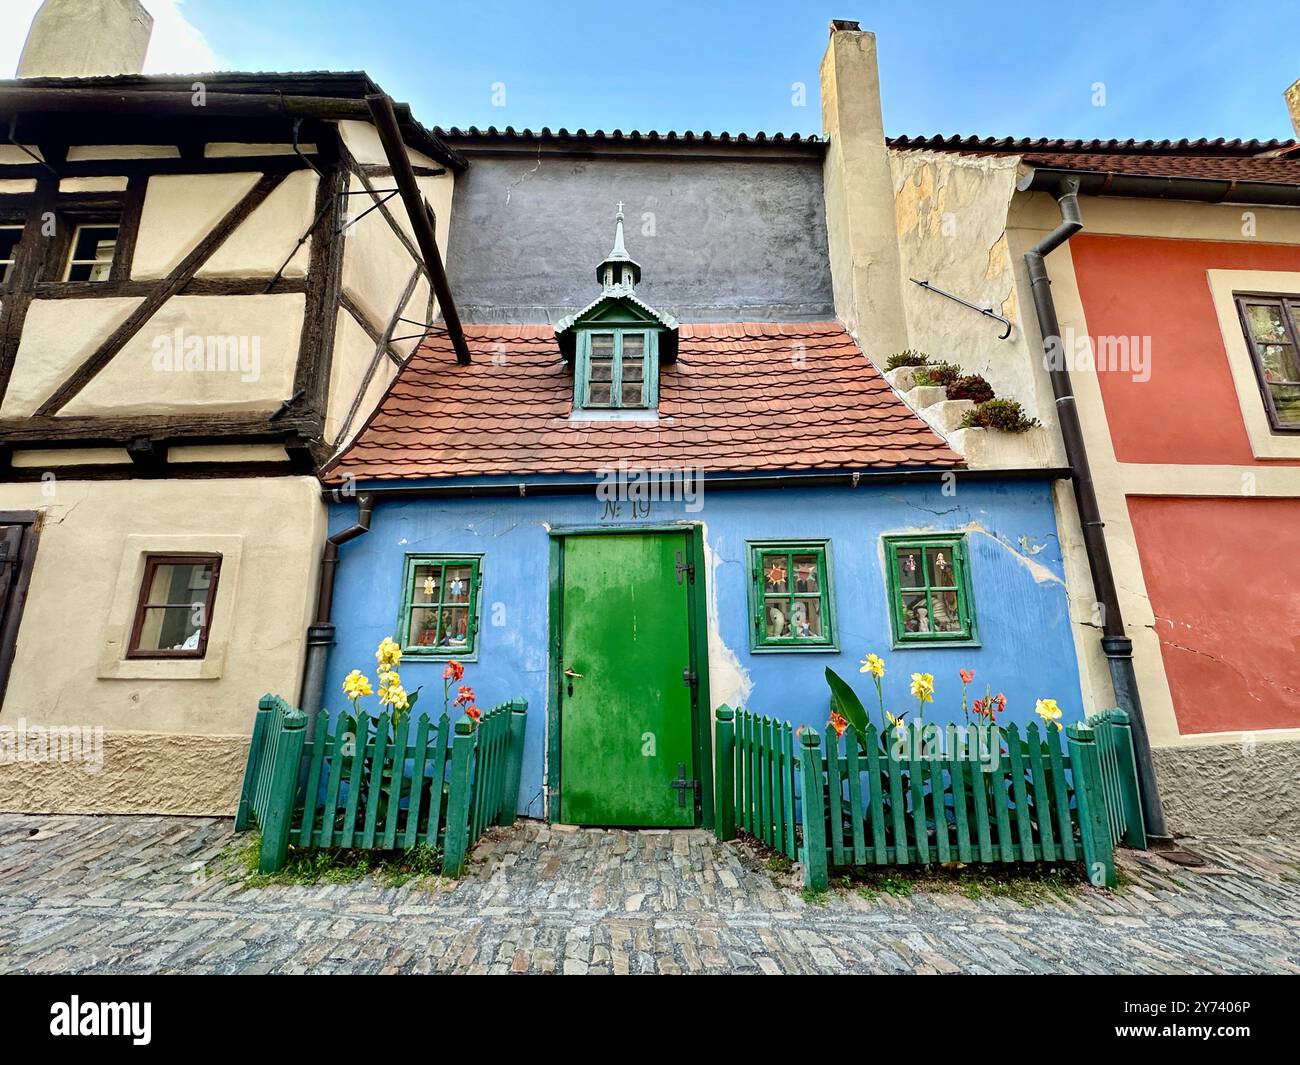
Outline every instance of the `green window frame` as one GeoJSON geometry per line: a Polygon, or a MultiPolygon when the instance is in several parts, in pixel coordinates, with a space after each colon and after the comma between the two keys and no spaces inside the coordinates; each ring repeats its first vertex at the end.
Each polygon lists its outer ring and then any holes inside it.
{"type": "Polygon", "coordinates": [[[398,620],[398,640],[405,656],[476,661],[478,646],[482,567],[482,555],[407,554],[404,561],[402,602],[398,620]]]}
{"type": "Polygon", "coordinates": [[[979,646],[966,540],[964,534],[943,535],[882,537],[884,552],[894,649],[917,645],[979,646]]]}
{"type": "Polygon", "coordinates": [[[584,410],[635,410],[654,409],[657,405],[658,366],[657,329],[631,328],[604,325],[581,330],[578,337],[575,383],[575,407],[584,410]],[[633,391],[639,373],[641,389],[633,391]]]}
{"type": "Polygon", "coordinates": [[[749,582],[750,644],[752,653],[838,651],[830,545],[830,539],[747,541],[749,582]]]}

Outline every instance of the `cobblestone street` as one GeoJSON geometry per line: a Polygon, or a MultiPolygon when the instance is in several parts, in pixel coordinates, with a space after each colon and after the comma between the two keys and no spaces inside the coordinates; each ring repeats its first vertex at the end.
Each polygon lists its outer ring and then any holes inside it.
{"type": "Polygon", "coordinates": [[[1124,885],[1113,895],[1082,887],[1024,900],[919,890],[909,896],[836,890],[820,905],[805,902],[792,875],[773,876],[742,844],[719,845],[705,832],[566,831],[527,821],[480,845],[471,871],[458,883],[385,887],[373,879],[346,884],[246,888],[229,878],[239,840],[225,818],[0,816],[0,972],[248,972],[399,973],[403,972],[664,973],[691,972],[1057,973],[1300,973],[1300,844],[1275,841],[1191,844],[1209,863],[1200,869],[1179,868],[1149,854],[1123,856],[1124,885]]]}

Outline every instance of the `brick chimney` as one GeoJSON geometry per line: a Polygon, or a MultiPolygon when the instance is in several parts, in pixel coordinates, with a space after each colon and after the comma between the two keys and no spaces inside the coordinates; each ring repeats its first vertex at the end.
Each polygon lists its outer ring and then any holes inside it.
{"type": "Polygon", "coordinates": [[[154,20],[138,0],[44,0],[32,23],[18,64],[17,77],[89,77],[138,73],[142,71],[154,20]]]}
{"type": "Polygon", "coordinates": [[[824,164],[824,186],[829,252],[837,315],[875,361],[907,347],[907,330],[901,290],[902,281],[892,178],[881,107],[875,35],[861,30],[857,22],[836,19],[830,23],[830,40],[821,64],[820,79],[823,130],[829,142],[824,164]]]}

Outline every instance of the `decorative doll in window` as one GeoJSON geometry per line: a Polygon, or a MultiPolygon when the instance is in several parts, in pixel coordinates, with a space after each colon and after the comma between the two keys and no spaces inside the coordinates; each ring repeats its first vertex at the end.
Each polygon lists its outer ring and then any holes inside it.
{"type": "Polygon", "coordinates": [[[435,613],[431,611],[425,611],[422,626],[416,637],[416,645],[431,647],[436,645],[437,639],[437,618],[435,613]]]}
{"type": "Polygon", "coordinates": [[[796,637],[804,638],[811,637],[812,633],[807,614],[807,607],[801,602],[795,602],[793,610],[793,630],[796,637]]]}
{"type": "Polygon", "coordinates": [[[936,583],[941,585],[945,585],[949,583],[949,564],[941,551],[936,554],[935,565],[937,578],[936,583]]]}
{"type": "Polygon", "coordinates": [[[780,606],[773,604],[768,611],[768,637],[773,638],[785,636],[787,632],[787,619],[780,606]]]}
{"type": "Polygon", "coordinates": [[[909,585],[915,585],[917,582],[917,570],[918,566],[915,554],[909,553],[903,563],[903,574],[905,583],[909,585]]]}
{"type": "Polygon", "coordinates": [[[932,597],[935,631],[942,632],[957,631],[960,627],[957,611],[956,596],[951,592],[935,592],[932,597]]]}
{"type": "Polygon", "coordinates": [[[911,631],[922,633],[927,633],[931,631],[930,627],[929,612],[924,604],[920,604],[913,608],[913,615],[915,626],[911,631]]]}

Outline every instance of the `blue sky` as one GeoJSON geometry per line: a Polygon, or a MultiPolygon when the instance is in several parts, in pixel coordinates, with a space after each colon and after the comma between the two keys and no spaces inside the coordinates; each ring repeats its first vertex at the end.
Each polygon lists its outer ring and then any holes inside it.
{"type": "Polygon", "coordinates": [[[878,35],[886,124],[889,132],[1074,137],[1291,137],[1281,93],[1300,73],[1300,4],[1155,0],[1098,0],[1087,5],[937,2],[719,2],[668,0],[635,3],[391,0],[144,0],[172,23],[179,17],[195,27],[225,69],[365,69],[396,97],[410,101],[425,124],[808,132],[818,131],[817,74],[830,17],[855,18],[878,35]],[[806,107],[792,105],[792,84],[808,86],[806,107]],[[493,106],[493,85],[504,84],[505,106],[493,106]],[[1094,84],[1105,85],[1105,106],[1093,106],[1094,84]]]}

